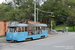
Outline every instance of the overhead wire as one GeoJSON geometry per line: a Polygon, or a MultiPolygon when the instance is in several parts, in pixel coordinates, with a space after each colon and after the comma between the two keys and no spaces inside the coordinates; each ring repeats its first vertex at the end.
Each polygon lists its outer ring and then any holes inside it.
{"type": "Polygon", "coordinates": [[[46,13],[50,13],[53,14],[53,12],[49,12],[41,10],[37,8],[35,8],[42,12],[46,13]]]}

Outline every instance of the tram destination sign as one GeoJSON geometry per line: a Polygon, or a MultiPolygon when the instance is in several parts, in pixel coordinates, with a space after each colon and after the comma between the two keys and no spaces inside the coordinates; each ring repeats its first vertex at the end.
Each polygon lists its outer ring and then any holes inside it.
{"type": "Polygon", "coordinates": [[[11,22],[10,20],[9,25],[10,26],[14,26],[18,24],[20,23],[18,22],[11,22]]]}

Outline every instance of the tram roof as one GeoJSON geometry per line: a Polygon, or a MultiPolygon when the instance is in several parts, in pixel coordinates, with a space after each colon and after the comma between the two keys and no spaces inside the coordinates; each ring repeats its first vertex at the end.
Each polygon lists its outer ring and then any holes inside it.
{"type": "Polygon", "coordinates": [[[45,24],[28,24],[28,26],[33,27],[34,26],[43,27],[47,27],[47,25],[45,24]]]}
{"type": "Polygon", "coordinates": [[[28,26],[28,24],[24,24],[20,23],[22,24],[10,25],[7,27],[19,27],[28,26]]]}
{"type": "Polygon", "coordinates": [[[37,27],[47,27],[47,25],[45,24],[24,24],[20,23],[22,24],[10,25],[7,26],[9,27],[23,27],[27,26],[32,27],[36,26],[37,27]]]}

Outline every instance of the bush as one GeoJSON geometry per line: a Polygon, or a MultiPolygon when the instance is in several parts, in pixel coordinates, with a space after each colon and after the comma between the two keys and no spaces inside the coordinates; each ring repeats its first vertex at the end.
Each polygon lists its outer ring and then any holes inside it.
{"type": "Polygon", "coordinates": [[[6,36],[2,35],[0,37],[4,37],[6,36]]]}

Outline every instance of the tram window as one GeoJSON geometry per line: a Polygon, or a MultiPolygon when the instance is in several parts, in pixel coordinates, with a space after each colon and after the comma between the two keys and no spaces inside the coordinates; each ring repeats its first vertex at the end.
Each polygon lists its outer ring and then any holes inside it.
{"type": "Polygon", "coordinates": [[[22,27],[22,32],[24,32],[24,27],[22,27]]]}
{"type": "Polygon", "coordinates": [[[18,32],[24,32],[24,27],[17,27],[16,30],[18,32]]]}
{"type": "Polygon", "coordinates": [[[16,32],[19,32],[19,27],[16,27],[16,32]]]}
{"type": "Polygon", "coordinates": [[[40,27],[38,27],[38,30],[40,30],[40,27]]]}
{"type": "Polygon", "coordinates": [[[42,27],[42,30],[45,30],[45,27],[42,27]]]}
{"type": "Polygon", "coordinates": [[[32,29],[32,27],[28,27],[28,31],[31,31],[32,29]]]}
{"type": "Polygon", "coordinates": [[[16,32],[16,28],[8,28],[8,32],[16,32]]]}
{"type": "Polygon", "coordinates": [[[9,32],[13,32],[13,29],[11,27],[9,32]]]}
{"type": "Polygon", "coordinates": [[[18,27],[18,32],[21,32],[21,27],[18,27]]]}
{"type": "Polygon", "coordinates": [[[25,31],[27,31],[27,27],[25,27],[25,31]]]}

